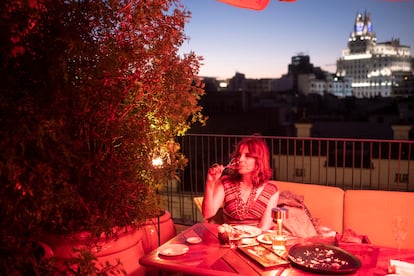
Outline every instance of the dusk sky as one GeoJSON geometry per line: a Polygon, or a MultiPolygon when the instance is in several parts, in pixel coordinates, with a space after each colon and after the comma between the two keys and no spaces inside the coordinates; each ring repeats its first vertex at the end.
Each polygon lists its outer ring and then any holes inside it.
{"type": "Polygon", "coordinates": [[[184,30],[190,40],[185,42],[180,51],[186,53],[193,51],[204,59],[199,75],[222,79],[233,77],[236,72],[245,74],[246,78],[279,78],[283,74],[287,73],[287,68],[292,56],[302,53],[310,56],[311,64],[333,73],[336,69],[336,60],[342,56],[342,52],[347,46],[349,36],[352,31],[356,14],[366,12],[370,14],[374,32],[377,36],[377,42],[389,41],[394,38],[399,38],[402,45],[411,46],[411,53],[414,53],[414,0],[296,0],[296,2],[280,2],[276,0],[271,0],[265,10],[257,11],[235,7],[215,0],[181,0],[187,9],[192,12],[192,17],[184,30]]]}

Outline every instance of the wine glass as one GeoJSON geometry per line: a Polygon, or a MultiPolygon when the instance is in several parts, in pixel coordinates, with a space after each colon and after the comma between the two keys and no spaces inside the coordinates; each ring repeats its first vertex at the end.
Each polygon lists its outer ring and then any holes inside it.
{"type": "MultiPolygon", "coordinates": [[[[239,160],[234,158],[235,159],[231,159],[229,163],[227,165],[223,166],[223,170],[221,171],[221,175],[225,175],[232,174],[237,170],[237,165],[238,167],[239,160]]],[[[220,164],[218,163],[213,163],[209,168],[214,170],[214,174],[215,173],[219,172],[217,171],[220,166],[220,164]]]]}
{"type": "Polygon", "coordinates": [[[400,253],[401,249],[401,246],[407,235],[407,220],[404,218],[400,216],[398,216],[393,219],[393,230],[394,236],[396,240],[398,248],[398,258],[401,259],[400,253]]]}

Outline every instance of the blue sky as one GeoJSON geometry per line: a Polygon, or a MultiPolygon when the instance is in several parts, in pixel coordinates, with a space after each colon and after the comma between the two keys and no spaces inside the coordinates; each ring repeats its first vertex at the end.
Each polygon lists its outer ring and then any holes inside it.
{"type": "Polygon", "coordinates": [[[181,52],[187,53],[193,51],[204,59],[199,75],[220,78],[231,78],[237,72],[245,74],[247,78],[278,78],[287,72],[287,68],[292,56],[302,53],[309,55],[312,63],[330,72],[335,72],[336,66],[336,60],[342,56],[342,50],[346,48],[349,36],[353,29],[354,20],[357,13],[366,11],[370,13],[374,31],[377,36],[377,42],[384,42],[396,37],[400,39],[401,44],[410,46],[412,54],[414,50],[414,0],[296,0],[296,2],[280,2],[276,0],[271,0],[266,9],[262,11],[251,10],[234,7],[215,0],[182,0],[183,5],[192,13],[192,17],[185,27],[185,33],[190,39],[183,44],[181,52]]]}

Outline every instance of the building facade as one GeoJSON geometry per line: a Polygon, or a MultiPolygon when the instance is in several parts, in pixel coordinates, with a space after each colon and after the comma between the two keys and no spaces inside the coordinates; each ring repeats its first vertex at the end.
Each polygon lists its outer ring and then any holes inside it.
{"type": "Polygon", "coordinates": [[[322,96],[326,94],[331,94],[339,98],[352,97],[352,79],[345,77],[337,77],[334,75],[326,72],[324,78],[316,78],[315,74],[303,74],[298,76],[298,90],[304,95],[314,94],[318,94],[322,96]]]}
{"type": "Polygon", "coordinates": [[[377,43],[376,38],[376,34],[373,30],[371,19],[369,13],[358,13],[356,17],[353,31],[350,35],[348,43],[348,48],[344,50],[341,58],[337,60],[337,76],[351,78],[353,95],[358,98],[362,98],[404,96],[412,96],[412,88],[400,89],[407,86],[406,78],[412,78],[413,72],[413,57],[410,52],[410,47],[401,45],[399,39],[393,39],[387,42],[377,43]]]}

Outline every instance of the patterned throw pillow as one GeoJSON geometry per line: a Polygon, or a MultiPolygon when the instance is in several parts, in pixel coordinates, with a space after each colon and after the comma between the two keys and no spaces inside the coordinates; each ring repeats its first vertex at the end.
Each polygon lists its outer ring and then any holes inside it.
{"type": "Polygon", "coordinates": [[[290,235],[298,237],[307,238],[316,236],[320,234],[318,224],[312,216],[304,203],[304,198],[302,195],[298,195],[290,191],[285,190],[281,192],[279,196],[278,207],[283,207],[288,209],[288,218],[284,220],[283,225],[283,230],[290,235]]]}

